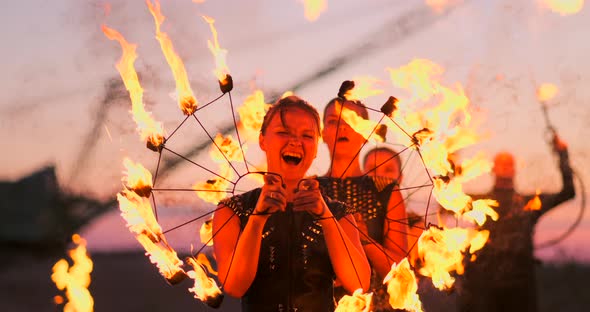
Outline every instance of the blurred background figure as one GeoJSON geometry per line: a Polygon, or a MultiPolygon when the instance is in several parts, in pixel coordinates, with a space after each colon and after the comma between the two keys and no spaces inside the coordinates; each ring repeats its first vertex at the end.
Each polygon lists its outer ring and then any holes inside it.
{"type": "Polygon", "coordinates": [[[490,237],[484,248],[476,253],[476,261],[467,263],[460,295],[460,311],[537,311],[534,250],[533,241],[535,226],[542,215],[562,203],[575,197],[573,174],[569,161],[567,145],[555,134],[552,140],[553,148],[559,159],[559,168],[562,180],[562,189],[557,193],[520,194],[514,188],[515,165],[514,156],[509,152],[504,151],[497,154],[494,159],[493,173],[495,180],[493,189],[485,195],[472,195],[473,199],[488,198],[498,201],[497,211],[499,215],[499,220],[486,222],[481,228],[490,231],[490,237]]]}

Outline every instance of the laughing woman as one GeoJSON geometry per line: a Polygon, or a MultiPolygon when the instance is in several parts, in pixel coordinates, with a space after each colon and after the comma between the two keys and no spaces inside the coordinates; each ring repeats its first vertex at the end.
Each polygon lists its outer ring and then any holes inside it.
{"type": "Polygon", "coordinates": [[[337,277],[349,293],[361,288],[366,292],[370,283],[370,267],[362,247],[350,206],[329,200],[321,194],[317,180],[303,178],[316,156],[320,134],[320,120],[316,109],[295,95],[280,100],[270,108],[264,119],[259,137],[259,146],[266,154],[269,174],[265,175],[263,187],[221,201],[213,219],[214,251],[218,263],[219,279],[226,294],[241,298],[243,311],[334,311],[333,282],[337,277]]]}

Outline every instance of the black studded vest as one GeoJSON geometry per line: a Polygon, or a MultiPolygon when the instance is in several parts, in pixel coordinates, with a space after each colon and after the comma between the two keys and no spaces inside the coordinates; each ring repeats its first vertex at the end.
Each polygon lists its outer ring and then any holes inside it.
{"type": "MultiPolygon", "coordinates": [[[[335,276],[324,238],[321,225],[309,214],[305,212],[293,212],[292,207],[289,203],[285,212],[274,213],[267,219],[263,231],[259,261],[256,276],[252,284],[242,299],[242,311],[295,311],[299,312],[308,311],[333,311],[335,307],[333,297],[333,283],[335,276]]],[[[232,209],[240,219],[242,229],[244,228],[257,202],[261,192],[260,188],[238,195],[222,201],[222,203],[232,209]]],[[[345,204],[324,198],[336,220],[355,212],[345,204]]],[[[240,261],[249,261],[247,258],[240,261]]]]}

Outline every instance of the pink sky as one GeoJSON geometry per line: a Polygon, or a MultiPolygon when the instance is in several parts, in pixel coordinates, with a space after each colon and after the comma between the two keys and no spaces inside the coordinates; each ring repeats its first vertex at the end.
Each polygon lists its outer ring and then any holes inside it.
{"type": "MultiPolygon", "coordinates": [[[[4,70],[0,81],[8,92],[1,94],[0,125],[10,152],[5,153],[0,178],[4,180],[18,179],[46,164],[56,164],[60,182],[65,189],[101,198],[111,198],[121,187],[122,158],[128,155],[153,169],[154,157],[139,140],[129,114],[126,100],[113,100],[105,107],[105,83],[119,76],[114,66],[120,56],[120,47],[101,33],[102,22],[118,30],[131,42],[138,44],[137,68],[142,72],[142,81],[149,110],[171,130],[182,116],[170,96],[174,89],[173,78],[155,39],[153,20],[143,1],[111,1],[110,15],[105,17],[101,2],[81,2],[73,0],[45,1],[36,0],[2,5],[6,47],[0,52],[4,70]],[[91,146],[76,177],[72,171],[80,161],[84,144],[90,137],[91,146]],[[96,126],[99,111],[104,113],[104,119],[96,126]]],[[[562,16],[541,8],[536,0],[518,1],[468,1],[434,23],[399,42],[379,42],[380,46],[320,80],[299,90],[298,94],[321,109],[336,92],[342,81],[361,75],[371,75],[387,81],[385,68],[402,66],[415,58],[430,59],[445,68],[444,82],[463,84],[475,108],[485,119],[480,128],[491,136],[470,150],[490,154],[503,149],[511,149],[519,159],[518,188],[524,192],[533,192],[538,189],[551,191],[559,188],[555,163],[544,136],[545,126],[540,106],[534,97],[535,83],[552,82],[561,91],[549,105],[550,119],[562,138],[569,143],[573,166],[584,180],[590,180],[587,120],[590,116],[590,92],[587,87],[590,77],[590,44],[586,38],[590,23],[590,10],[586,7],[576,15],[562,16]]],[[[162,11],[167,17],[164,27],[185,63],[194,90],[203,103],[220,94],[212,72],[214,64],[206,44],[211,32],[199,15],[204,14],[215,18],[221,46],[228,49],[228,63],[236,86],[232,94],[235,103],[241,103],[254,85],[267,93],[282,92],[342,54],[372,40],[371,35],[386,23],[424,5],[424,1],[328,1],[328,8],[314,24],[304,19],[301,3],[295,0],[207,1],[199,5],[190,1],[162,1],[162,11]]],[[[589,248],[585,240],[590,230],[588,212],[574,234],[556,247],[539,251],[539,255],[547,259],[560,259],[562,250],[569,256],[588,261],[589,248]]],[[[579,198],[543,218],[537,229],[537,242],[557,236],[574,221],[579,198]]],[[[104,226],[133,239],[118,222],[101,219],[89,227],[89,247],[101,240],[91,237],[104,226]]],[[[228,117],[217,112],[206,119],[212,130],[228,122],[228,117]]],[[[366,104],[377,107],[390,95],[399,95],[392,87],[382,96],[370,100],[366,104]]],[[[325,149],[313,169],[320,174],[325,171],[327,160],[325,149]]],[[[187,133],[177,148],[189,147],[196,140],[187,133]]],[[[173,176],[187,183],[194,182],[194,177],[175,172],[173,176]]],[[[484,176],[475,188],[485,188],[489,183],[484,176]]]]}

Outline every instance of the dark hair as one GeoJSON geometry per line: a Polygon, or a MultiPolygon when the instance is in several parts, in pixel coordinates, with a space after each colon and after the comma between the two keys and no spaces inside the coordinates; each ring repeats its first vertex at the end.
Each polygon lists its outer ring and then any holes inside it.
{"type": "Polygon", "coordinates": [[[363,159],[363,163],[364,165],[367,161],[371,153],[379,152],[383,151],[391,154],[393,158],[397,163],[400,170],[400,172],[402,168],[401,159],[398,152],[395,150],[391,148],[383,146],[379,147],[377,147],[370,150],[366,153],[363,159]]]}
{"type": "Polygon", "coordinates": [[[260,132],[264,135],[269,124],[273,117],[278,113],[280,114],[281,120],[283,124],[285,119],[284,114],[291,108],[298,108],[303,110],[313,117],[316,123],[317,131],[319,136],[321,136],[320,123],[320,118],[316,108],[311,105],[307,102],[297,96],[290,96],[280,99],[273,105],[270,108],[266,113],[264,117],[263,122],[261,126],[260,132]]]}
{"type": "Polygon", "coordinates": [[[369,116],[368,111],[365,105],[359,101],[354,101],[346,100],[340,97],[336,97],[336,98],[331,99],[325,107],[323,113],[323,117],[325,122],[326,115],[328,108],[336,104],[337,102],[343,105],[346,103],[355,105],[362,108],[361,109],[360,115],[363,119],[368,120],[369,116]]]}

